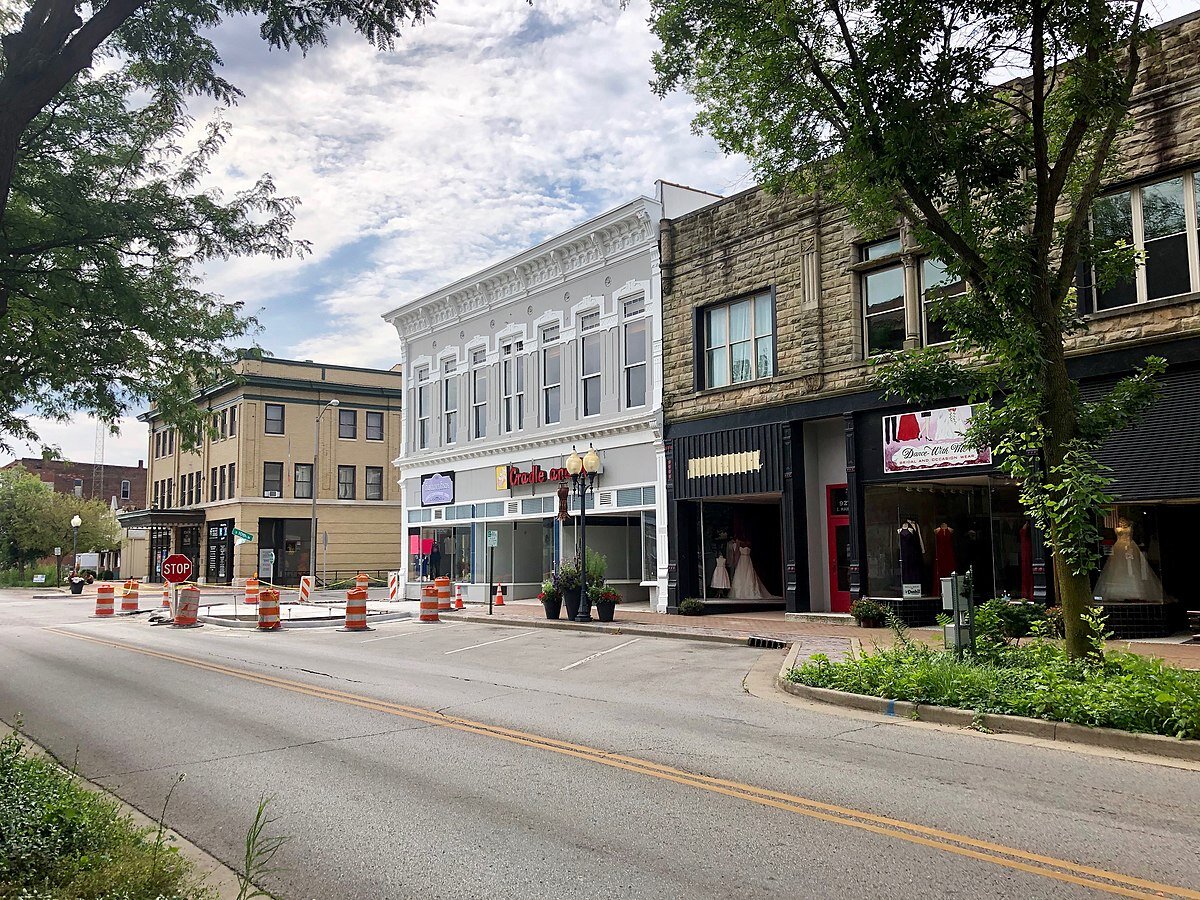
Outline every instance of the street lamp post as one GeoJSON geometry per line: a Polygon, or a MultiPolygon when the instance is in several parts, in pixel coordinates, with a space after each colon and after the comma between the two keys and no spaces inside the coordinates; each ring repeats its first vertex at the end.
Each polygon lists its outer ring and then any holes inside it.
{"type": "Polygon", "coordinates": [[[72,569],[78,573],[77,555],[78,535],[79,528],[82,524],[82,520],[80,516],[75,514],[70,521],[73,532],[72,561],[72,569]]]}
{"type": "Polygon", "coordinates": [[[339,401],[335,398],[324,405],[315,417],[314,430],[314,448],[310,487],[312,500],[311,509],[310,555],[309,562],[309,574],[314,577],[314,590],[315,588],[315,568],[317,533],[317,489],[318,479],[317,475],[320,431],[320,422],[325,412],[331,407],[335,408],[339,406],[339,401]]]}
{"type": "Polygon", "coordinates": [[[579,496],[580,508],[579,542],[580,546],[580,600],[576,622],[591,622],[591,604],[587,589],[587,564],[586,519],[587,495],[594,491],[595,479],[600,467],[600,458],[590,443],[587,453],[581,459],[574,447],[566,462],[566,467],[571,478],[573,491],[579,496]]]}

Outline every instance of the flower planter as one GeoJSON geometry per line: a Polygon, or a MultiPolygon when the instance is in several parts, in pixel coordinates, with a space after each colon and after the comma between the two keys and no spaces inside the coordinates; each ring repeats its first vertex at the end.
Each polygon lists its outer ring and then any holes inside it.
{"type": "Polygon", "coordinates": [[[856,621],[860,627],[867,628],[880,628],[884,627],[884,620],[872,618],[863,618],[856,621]]]}
{"type": "Polygon", "coordinates": [[[578,615],[580,603],[580,592],[577,588],[576,590],[568,592],[563,595],[563,601],[566,605],[567,617],[570,620],[574,620],[578,615]]]}
{"type": "Polygon", "coordinates": [[[543,605],[547,619],[556,620],[560,618],[561,610],[563,601],[561,597],[556,597],[552,599],[546,597],[541,601],[543,605]]]}
{"type": "Polygon", "coordinates": [[[614,616],[616,606],[616,602],[611,602],[597,601],[595,605],[598,621],[603,622],[613,622],[614,616]]]}
{"type": "Polygon", "coordinates": [[[85,583],[84,579],[70,579],[70,590],[71,594],[78,595],[82,594],[85,583]]]}

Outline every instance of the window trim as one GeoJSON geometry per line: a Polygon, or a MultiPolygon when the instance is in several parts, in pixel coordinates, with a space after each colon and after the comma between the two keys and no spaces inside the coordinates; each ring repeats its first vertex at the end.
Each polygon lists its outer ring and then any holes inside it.
{"type": "MultiPolygon", "coordinates": [[[[281,499],[283,495],[284,479],[284,465],[282,461],[263,461],[263,470],[262,496],[266,499],[268,490],[267,486],[268,482],[267,472],[269,466],[278,466],[279,475],[278,480],[279,487],[278,490],[281,499]]],[[[277,498],[267,498],[271,500],[277,498]]]]}
{"type": "Polygon", "coordinates": [[[127,500],[131,499],[131,482],[128,480],[121,480],[119,490],[120,500],[127,500]]]}
{"type": "Polygon", "coordinates": [[[384,498],[384,486],[383,477],[384,467],[380,466],[366,466],[364,477],[364,499],[370,501],[382,501],[384,498]],[[372,496],[372,490],[371,475],[378,472],[378,496],[372,496]]]}
{"type": "Polygon", "coordinates": [[[563,344],[560,338],[553,342],[540,348],[541,386],[541,401],[539,415],[543,425],[554,425],[561,424],[562,416],[563,344]],[[557,381],[553,383],[547,381],[546,353],[555,352],[557,358],[558,368],[558,374],[557,381]],[[549,401],[549,394],[552,389],[557,389],[558,406],[557,417],[550,422],[548,405],[549,401]]]}
{"type": "Polygon", "coordinates": [[[313,463],[309,462],[295,462],[293,470],[293,499],[300,499],[309,500],[313,499],[314,485],[314,470],[313,463]],[[303,481],[297,476],[302,468],[308,471],[308,479],[303,481]],[[301,484],[307,485],[307,493],[302,495],[297,492],[301,484]]]}
{"type": "Polygon", "coordinates": [[[649,378],[653,322],[647,311],[644,293],[630,295],[620,299],[622,314],[621,325],[621,360],[622,378],[621,389],[623,409],[642,409],[650,405],[650,382],[649,378]],[[644,357],[641,363],[629,364],[628,359],[628,325],[645,323],[644,342],[644,357]],[[643,370],[643,397],[641,403],[634,405],[629,402],[629,371],[640,366],[643,370]],[[639,299],[643,303],[639,311],[626,316],[626,304],[639,299]]]}
{"type": "Polygon", "coordinates": [[[597,307],[577,313],[576,319],[579,344],[579,419],[595,418],[603,413],[604,332],[601,309],[597,307]],[[586,343],[590,337],[599,341],[599,350],[597,356],[597,371],[589,374],[585,371],[586,343]],[[599,382],[599,395],[597,411],[587,412],[587,396],[588,382],[594,379],[599,382]],[[591,320],[594,315],[595,325],[585,326],[585,320],[591,320]]]}
{"type": "Polygon", "coordinates": [[[471,417],[470,430],[473,440],[487,439],[487,413],[489,385],[488,372],[490,366],[487,361],[485,351],[482,358],[483,362],[478,365],[474,365],[474,361],[479,350],[472,351],[471,384],[471,417]],[[481,401],[478,378],[481,374],[484,381],[482,394],[484,395],[481,401]],[[480,421],[480,410],[483,416],[482,427],[480,421]]]}
{"type": "Polygon", "coordinates": [[[264,403],[264,434],[276,436],[285,434],[286,430],[286,418],[285,405],[280,403],[264,403]],[[279,409],[279,431],[274,431],[270,430],[271,423],[276,420],[272,419],[270,414],[272,409],[279,409]]]}
{"type": "Polygon", "coordinates": [[[414,407],[415,432],[413,437],[419,451],[429,449],[431,442],[431,435],[430,426],[433,403],[432,394],[434,383],[430,378],[430,367],[423,367],[415,371],[416,393],[414,407]],[[426,402],[422,402],[422,390],[428,390],[426,402]],[[424,422],[426,427],[421,428],[424,422]]]}
{"type": "Polygon", "coordinates": [[[356,500],[356,466],[352,465],[337,465],[337,500],[356,500]],[[348,471],[351,477],[348,483],[349,487],[349,496],[343,496],[343,488],[348,482],[343,481],[343,473],[348,471]]]}
{"type": "Polygon", "coordinates": [[[695,313],[694,332],[699,338],[694,342],[695,358],[694,366],[697,391],[721,391],[741,388],[756,383],[764,383],[778,377],[778,335],[777,296],[775,286],[769,285],[729,297],[721,301],[697,307],[695,313]],[[771,325],[770,337],[771,359],[771,375],[762,377],[757,377],[757,356],[752,354],[755,377],[744,381],[734,382],[732,378],[732,343],[729,339],[728,318],[726,341],[729,380],[725,385],[711,386],[707,366],[708,346],[707,316],[710,311],[722,307],[729,307],[743,301],[750,301],[751,317],[750,327],[752,350],[759,339],[755,333],[755,300],[764,294],[769,298],[771,325]]]}
{"type": "Polygon", "coordinates": [[[513,337],[502,344],[500,358],[501,424],[502,433],[507,434],[521,431],[524,427],[525,397],[526,393],[523,367],[527,356],[524,350],[524,342],[521,338],[513,337]],[[508,368],[511,364],[512,392],[508,392],[509,385],[508,368]]]}
{"type": "Polygon", "coordinates": [[[939,292],[935,297],[929,298],[930,289],[925,286],[925,265],[927,261],[937,259],[931,254],[925,254],[917,258],[920,314],[920,331],[922,347],[932,347],[945,346],[954,342],[955,338],[952,336],[942,341],[931,341],[929,335],[929,304],[931,300],[935,301],[942,298],[959,296],[965,293],[967,289],[966,281],[962,279],[940,288],[933,288],[939,292]],[[958,290],[951,292],[951,288],[958,285],[958,290]]]}
{"type": "Polygon", "coordinates": [[[358,422],[358,410],[354,408],[338,408],[338,440],[357,440],[358,422]],[[343,433],[343,429],[348,423],[351,434],[348,436],[343,433]],[[350,423],[343,422],[343,418],[347,413],[350,414],[350,423]]]}
{"type": "Polygon", "coordinates": [[[897,234],[855,244],[857,263],[854,267],[860,326],[862,333],[860,348],[865,361],[891,353],[903,351],[910,332],[908,318],[909,311],[908,282],[906,271],[906,259],[914,255],[905,251],[902,238],[897,234]],[[897,310],[889,309],[871,313],[867,312],[868,305],[866,281],[868,276],[899,267],[901,287],[900,305],[903,333],[900,347],[895,350],[881,350],[874,353],[870,347],[870,319],[894,314],[897,310]],[[894,242],[899,240],[899,250],[871,259],[867,255],[871,247],[894,242]]]}
{"type": "Polygon", "coordinates": [[[365,441],[382,442],[385,440],[384,422],[384,413],[380,411],[375,411],[367,410],[365,413],[365,441]],[[378,417],[378,437],[372,437],[372,417],[378,417]]]}
{"type": "Polygon", "coordinates": [[[456,444],[459,428],[458,415],[461,407],[458,365],[456,359],[447,359],[442,362],[441,393],[441,403],[442,407],[441,422],[442,442],[444,446],[452,446],[456,444]],[[454,389],[454,407],[450,409],[448,395],[452,385],[454,389]]]}

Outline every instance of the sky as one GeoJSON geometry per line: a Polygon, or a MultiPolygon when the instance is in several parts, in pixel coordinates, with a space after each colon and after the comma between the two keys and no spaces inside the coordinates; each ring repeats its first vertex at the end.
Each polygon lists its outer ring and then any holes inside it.
{"type": "MultiPolygon", "coordinates": [[[[249,186],[262,172],[272,174],[279,193],[302,199],[292,236],[312,242],[312,254],[300,260],[242,259],[208,266],[207,288],[246,305],[261,321],[257,342],[277,356],[386,368],[397,362],[398,338],[381,314],[652,190],[660,178],[727,195],[754,184],[747,161],[724,156],[712,141],[690,132],[694,107],[684,94],[658,100],[649,88],[654,39],[649,30],[647,0],[558,0],[442,0],[435,20],[405,31],[392,52],[379,52],[352,31],[333,35],[328,47],[302,54],[269,50],[251,19],[233,19],[213,32],[227,77],[246,94],[233,109],[218,109],[211,103],[192,104],[197,127],[216,114],[229,120],[232,134],[213,167],[212,185],[228,193],[249,186]]],[[[71,459],[92,460],[96,423],[82,417],[67,425],[38,422],[44,438],[71,459]]],[[[131,465],[146,457],[146,427],[130,417],[106,443],[106,461],[131,465]]]]}

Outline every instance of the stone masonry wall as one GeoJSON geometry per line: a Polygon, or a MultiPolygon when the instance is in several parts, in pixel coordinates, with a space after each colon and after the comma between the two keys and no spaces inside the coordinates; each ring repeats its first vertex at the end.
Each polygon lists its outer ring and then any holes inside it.
{"type": "MultiPolygon", "coordinates": [[[[663,327],[664,411],[668,423],[861,391],[871,387],[870,364],[864,359],[861,306],[853,270],[855,235],[843,211],[811,196],[774,195],[757,187],[670,222],[662,234],[664,317],[663,327]],[[695,371],[697,309],[765,289],[774,289],[776,313],[776,377],[735,387],[696,391],[695,371]]],[[[1176,174],[1200,163],[1200,19],[1198,15],[1160,30],[1160,46],[1148,54],[1135,97],[1133,128],[1120,138],[1118,177],[1109,186],[1144,180],[1157,173],[1176,174]]],[[[1091,316],[1082,332],[1067,339],[1071,354],[1149,343],[1200,332],[1200,293],[1091,316]]]]}

